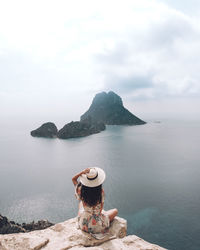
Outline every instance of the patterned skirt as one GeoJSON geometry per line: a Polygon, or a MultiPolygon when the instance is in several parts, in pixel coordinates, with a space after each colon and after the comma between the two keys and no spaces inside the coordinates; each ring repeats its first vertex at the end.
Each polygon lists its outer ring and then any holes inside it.
{"type": "Polygon", "coordinates": [[[106,212],[102,210],[102,212],[95,210],[90,209],[92,208],[85,208],[81,207],[79,208],[78,219],[78,225],[80,229],[86,232],[94,234],[99,233],[103,233],[107,232],[110,225],[110,222],[109,217],[106,213],[106,212]]]}

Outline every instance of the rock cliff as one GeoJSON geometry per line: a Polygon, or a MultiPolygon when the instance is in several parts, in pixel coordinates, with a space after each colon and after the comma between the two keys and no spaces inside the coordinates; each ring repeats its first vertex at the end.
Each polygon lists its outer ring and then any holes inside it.
{"type": "Polygon", "coordinates": [[[137,117],[127,110],[123,105],[122,98],[113,92],[111,91],[107,93],[105,92],[104,92],[96,94],[88,111],[84,113],[81,117],[81,121],[85,119],[89,116],[91,117],[93,121],[100,122],[102,122],[108,125],[141,125],[147,123],[137,117]]]}
{"type": "Polygon", "coordinates": [[[104,238],[98,240],[89,234],[83,232],[76,227],[76,218],[71,219],[62,223],[59,223],[49,228],[42,230],[25,233],[12,234],[4,235],[0,235],[0,250],[37,250],[41,249],[48,250],[65,250],[70,249],[74,250],[83,249],[87,247],[92,250],[124,250],[126,249],[137,250],[141,249],[146,250],[164,250],[164,248],[158,246],[145,241],[137,236],[133,235],[126,236],[126,232],[127,224],[125,220],[117,216],[112,223],[108,233],[104,238]]]}

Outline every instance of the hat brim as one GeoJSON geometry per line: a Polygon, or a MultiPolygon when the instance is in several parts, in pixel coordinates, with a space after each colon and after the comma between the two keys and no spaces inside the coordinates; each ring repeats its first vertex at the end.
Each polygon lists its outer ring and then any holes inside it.
{"type": "Polygon", "coordinates": [[[93,167],[97,170],[98,174],[97,178],[93,180],[90,180],[88,179],[86,174],[81,175],[80,177],[80,181],[84,186],[91,187],[95,187],[100,185],[105,181],[106,175],[103,169],[97,167],[93,167]]]}

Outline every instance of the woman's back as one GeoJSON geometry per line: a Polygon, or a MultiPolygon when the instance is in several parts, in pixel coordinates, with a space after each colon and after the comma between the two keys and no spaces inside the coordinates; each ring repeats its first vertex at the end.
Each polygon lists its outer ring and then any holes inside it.
{"type": "Polygon", "coordinates": [[[73,177],[72,181],[76,187],[75,192],[76,196],[79,201],[78,222],[79,227],[84,231],[94,234],[99,233],[105,233],[108,229],[111,221],[117,214],[117,209],[110,210],[106,213],[103,209],[104,201],[104,191],[102,188],[102,184],[105,179],[105,173],[102,169],[98,168],[93,168],[89,169],[86,169],[81,172],[73,177]],[[80,183],[77,182],[77,180],[80,176],[80,183]]]}
{"type": "Polygon", "coordinates": [[[81,191],[82,187],[84,190],[84,186],[83,185],[76,188],[76,197],[80,200],[78,216],[78,223],[80,228],[84,231],[91,233],[102,233],[106,232],[109,227],[109,219],[107,215],[102,211],[104,202],[104,191],[105,190],[101,189],[101,203],[98,201],[96,205],[91,206],[84,201],[82,195],[81,197],[82,192],[81,191]]]}

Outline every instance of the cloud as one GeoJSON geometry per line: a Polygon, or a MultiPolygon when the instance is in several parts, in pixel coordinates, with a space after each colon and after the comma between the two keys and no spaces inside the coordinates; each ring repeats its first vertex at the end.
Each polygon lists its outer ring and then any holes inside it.
{"type": "Polygon", "coordinates": [[[143,27],[139,30],[134,26],[129,31],[128,35],[122,39],[115,40],[115,43],[112,48],[106,49],[103,52],[96,55],[95,59],[100,69],[99,71],[104,81],[104,85],[107,89],[111,88],[131,94],[135,98],[148,98],[181,97],[200,96],[200,86],[199,81],[200,75],[198,70],[199,60],[199,52],[197,43],[200,43],[200,31],[198,26],[193,18],[184,14],[163,4],[157,13],[154,8],[148,18],[143,20],[143,27]]]}
{"type": "Polygon", "coordinates": [[[191,38],[195,33],[195,29],[193,28],[193,24],[191,19],[187,16],[181,13],[174,10],[168,10],[166,9],[164,14],[157,23],[152,22],[148,30],[142,39],[146,39],[142,42],[144,48],[152,50],[157,50],[161,49],[168,50],[173,49],[173,47],[178,40],[178,42],[185,41],[189,41],[191,38]]]}
{"type": "Polygon", "coordinates": [[[28,1],[24,0],[14,1],[9,0],[0,3],[0,93],[3,97],[5,105],[9,105],[11,99],[15,99],[20,105],[19,110],[23,109],[23,103],[27,103],[26,95],[28,95],[34,110],[45,102],[53,105],[57,102],[61,102],[59,108],[70,106],[73,98],[76,103],[84,97],[84,107],[88,106],[94,94],[100,91],[113,90],[131,100],[157,100],[163,98],[196,98],[200,96],[199,74],[200,42],[200,20],[198,15],[193,15],[194,6],[188,7],[188,1],[168,0],[164,1],[158,0],[140,0],[114,1],[76,0],[69,2],[64,0],[56,1],[28,1]]]}
{"type": "Polygon", "coordinates": [[[186,14],[194,16],[195,15],[199,16],[199,12],[200,4],[199,0],[189,0],[191,1],[185,0],[165,0],[166,5],[167,4],[171,7],[186,14]]]}
{"type": "Polygon", "coordinates": [[[108,83],[106,86],[109,91],[111,89],[119,93],[128,94],[129,94],[140,89],[144,90],[145,89],[149,89],[153,88],[153,83],[152,76],[148,75],[131,75],[122,77],[122,76],[117,77],[116,75],[109,75],[108,83]]]}

